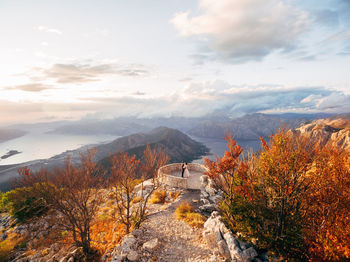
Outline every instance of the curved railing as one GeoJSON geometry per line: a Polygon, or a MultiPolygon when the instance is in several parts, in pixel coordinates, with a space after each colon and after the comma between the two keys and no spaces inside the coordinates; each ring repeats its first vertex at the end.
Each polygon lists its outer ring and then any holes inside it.
{"type": "MultiPolygon", "coordinates": [[[[169,186],[183,188],[189,188],[198,189],[198,185],[192,185],[190,181],[192,180],[190,179],[181,177],[182,168],[182,164],[180,163],[173,163],[175,164],[170,164],[160,167],[158,171],[158,177],[160,181],[161,182],[169,186]]],[[[205,173],[208,169],[202,165],[194,163],[190,163],[189,165],[188,163],[188,169],[190,173],[193,172],[205,173]]]]}

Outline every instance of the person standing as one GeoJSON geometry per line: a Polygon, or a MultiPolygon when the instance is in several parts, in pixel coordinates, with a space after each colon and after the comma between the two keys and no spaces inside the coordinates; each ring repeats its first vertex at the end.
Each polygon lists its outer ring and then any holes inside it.
{"type": "Polygon", "coordinates": [[[181,175],[182,179],[184,177],[184,173],[186,168],[185,166],[185,162],[183,160],[182,163],[182,167],[181,165],[182,170],[182,174],[181,175]]]}
{"type": "Polygon", "coordinates": [[[189,178],[190,174],[188,169],[188,165],[186,161],[185,163],[185,168],[184,177],[189,178]]]}

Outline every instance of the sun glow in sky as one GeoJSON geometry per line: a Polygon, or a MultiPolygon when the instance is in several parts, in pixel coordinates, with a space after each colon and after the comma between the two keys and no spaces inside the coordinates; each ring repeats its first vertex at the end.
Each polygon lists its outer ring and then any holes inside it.
{"type": "Polygon", "coordinates": [[[303,113],[326,112],[339,113],[350,112],[350,0],[303,1],[297,0],[156,0],[147,1],[85,0],[36,1],[2,0],[0,4],[0,125],[22,122],[31,122],[73,119],[89,116],[98,118],[124,116],[199,116],[219,111],[224,111],[234,116],[256,112],[296,112],[303,113]]]}

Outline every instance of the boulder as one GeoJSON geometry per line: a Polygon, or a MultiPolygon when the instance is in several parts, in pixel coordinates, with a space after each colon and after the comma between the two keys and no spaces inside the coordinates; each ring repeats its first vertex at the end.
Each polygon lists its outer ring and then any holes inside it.
{"type": "Polygon", "coordinates": [[[131,251],[132,247],[135,243],[136,242],[136,238],[133,235],[129,234],[124,237],[120,247],[121,248],[120,252],[122,256],[125,255],[126,255],[131,251]]]}
{"type": "Polygon", "coordinates": [[[200,201],[205,205],[210,204],[210,202],[205,198],[201,198],[200,201]]]}
{"type": "Polygon", "coordinates": [[[216,190],[208,185],[205,187],[205,191],[211,196],[214,196],[216,194],[216,190]]]}
{"type": "Polygon", "coordinates": [[[217,210],[217,206],[214,204],[206,204],[204,205],[203,205],[199,207],[200,211],[204,212],[211,213],[217,210]]]}
{"type": "Polygon", "coordinates": [[[205,187],[208,183],[208,177],[205,175],[203,175],[200,177],[201,187],[205,188],[205,187]]]}
{"type": "Polygon", "coordinates": [[[258,255],[257,251],[249,244],[238,240],[232,233],[225,225],[222,221],[221,217],[217,211],[214,211],[208,219],[204,224],[204,230],[202,234],[209,248],[213,250],[213,249],[218,248],[220,254],[227,260],[231,260],[235,261],[242,262],[250,261],[256,258],[258,255]]]}
{"type": "Polygon", "coordinates": [[[201,191],[201,197],[206,198],[210,197],[209,196],[209,194],[205,191],[201,191]]]}
{"type": "Polygon", "coordinates": [[[221,240],[217,242],[218,246],[219,252],[226,260],[230,260],[231,258],[230,252],[226,243],[224,240],[221,240]]]}
{"type": "Polygon", "coordinates": [[[142,249],[146,250],[151,251],[155,250],[159,245],[159,241],[158,238],[155,238],[151,240],[144,243],[142,247],[142,249]]]}
{"type": "Polygon", "coordinates": [[[209,199],[212,203],[217,204],[224,199],[223,198],[221,195],[215,194],[217,195],[211,196],[209,196],[209,199]]]}
{"type": "Polygon", "coordinates": [[[136,251],[132,250],[131,250],[129,254],[127,255],[127,259],[132,262],[135,262],[139,260],[139,255],[136,251]]]}
{"type": "Polygon", "coordinates": [[[242,255],[241,255],[244,261],[249,261],[257,256],[258,256],[258,254],[256,250],[252,247],[249,248],[242,251],[242,255]]]}
{"type": "Polygon", "coordinates": [[[144,181],[145,182],[138,184],[136,187],[135,185],[134,191],[137,192],[141,191],[141,190],[143,186],[143,191],[147,191],[152,190],[152,189],[154,186],[152,179],[151,179],[144,181]]]}
{"type": "Polygon", "coordinates": [[[113,256],[111,261],[109,262],[122,262],[126,257],[127,256],[116,255],[114,256],[113,256]]]}
{"type": "Polygon", "coordinates": [[[207,245],[210,249],[214,249],[218,246],[217,245],[214,234],[213,233],[211,230],[204,230],[202,234],[202,235],[204,239],[207,244],[207,245]]]}

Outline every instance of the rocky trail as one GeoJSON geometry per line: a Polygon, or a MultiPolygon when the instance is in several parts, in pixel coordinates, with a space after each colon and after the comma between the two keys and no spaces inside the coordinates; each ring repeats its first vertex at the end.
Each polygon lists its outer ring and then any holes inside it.
{"type": "Polygon", "coordinates": [[[198,208],[200,197],[200,190],[183,190],[180,196],[173,202],[162,205],[158,204],[151,205],[149,216],[140,229],[134,230],[132,233],[136,240],[133,245],[136,252],[130,252],[128,256],[128,261],[182,261],[186,262],[195,261],[224,261],[217,250],[210,250],[202,236],[203,229],[190,227],[186,222],[176,219],[175,212],[176,208],[182,201],[186,201],[190,203],[196,208],[198,208]]]}

